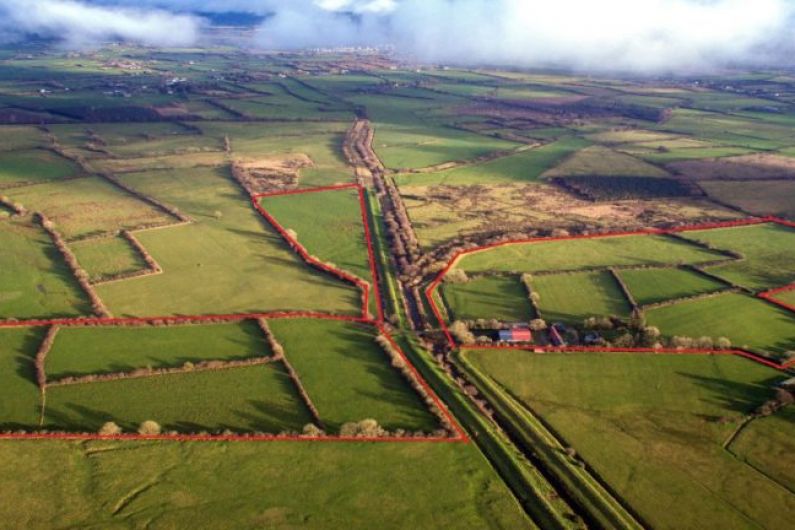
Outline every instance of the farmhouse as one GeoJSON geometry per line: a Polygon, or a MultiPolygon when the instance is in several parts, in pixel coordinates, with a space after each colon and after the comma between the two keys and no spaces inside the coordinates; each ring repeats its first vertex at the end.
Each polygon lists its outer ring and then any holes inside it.
{"type": "Polygon", "coordinates": [[[523,327],[515,327],[507,330],[499,330],[498,335],[498,341],[503,342],[519,343],[522,342],[532,342],[533,338],[531,330],[523,327]]]}

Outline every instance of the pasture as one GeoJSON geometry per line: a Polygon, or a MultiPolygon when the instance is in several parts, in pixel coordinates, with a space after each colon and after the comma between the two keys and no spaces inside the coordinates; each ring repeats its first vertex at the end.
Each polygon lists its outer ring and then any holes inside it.
{"type": "Polygon", "coordinates": [[[274,363],[265,365],[117,380],[48,387],[45,411],[45,427],[95,432],[106,422],[113,421],[127,432],[134,432],[142,421],[155,420],[166,430],[174,430],[179,432],[222,431],[228,429],[238,432],[267,432],[298,431],[312,419],[282,366],[274,363]]]}
{"type": "Polygon", "coordinates": [[[722,336],[729,338],[735,346],[746,347],[778,354],[795,349],[795,314],[754,297],[741,294],[727,293],[714,297],[697,300],[680,302],[669,306],[652,309],[646,312],[648,324],[656,326],[667,336],[683,336],[697,338],[705,335],[714,338],[722,336]]]}
{"type": "Polygon", "coordinates": [[[594,316],[607,316],[628,317],[631,311],[629,304],[616,281],[608,271],[547,275],[538,275],[533,278],[532,285],[540,297],[538,304],[540,316],[549,322],[562,321],[568,323],[581,324],[584,319],[594,316]]]}
{"type": "Polygon", "coordinates": [[[59,525],[88,526],[93,525],[139,527],[154,522],[165,527],[192,526],[213,529],[236,527],[283,527],[371,529],[375,520],[385,529],[412,525],[417,527],[470,528],[493,526],[505,528],[533,528],[505,485],[473,444],[324,444],[285,442],[259,443],[221,442],[216,443],[138,442],[69,442],[36,440],[0,442],[0,484],[6,501],[0,505],[0,518],[11,527],[48,528],[59,525]],[[312,486],[319,484],[334,484],[334,488],[312,486]],[[163,510],[164,503],[174,508],[163,510]]]}
{"type": "Polygon", "coordinates": [[[0,246],[3,250],[0,254],[0,318],[5,319],[11,318],[26,319],[40,317],[50,318],[59,317],[74,317],[90,313],[90,307],[84,294],[46,232],[26,217],[25,219],[0,222],[0,246]]]}
{"type": "Polygon", "coordinates": [[[310,397],[317,407],[321,419],[334,434],[343,423],[372,418],[387,430],[425,431],[430,432],[438,428],[438,421],[429,411],[417,393],[409,385],[398,370],[390,365],[390,358],[375,341],[374,328],[350,323],[331,321],[310,321],[299,319],[270,320],[269,325],[277,340],[283,345],[286,358],[292,364],[310,397]]]}
{"type": "MultiPolygon", "coordinates": [[[[574,452],[652,527],[664,529],[703,528],[705,520],[725,529],[744,529],[750,524],[766,527],[787,526],[788,516],[795,508],[795,496],[721,447],[744,417],[772,395],[772,385],[784,377],[780,372],[735,356],[699,356],[608,354],[532,354],[524,351],[486,350],[466,353],[475,365],[546,422],[574,452]]],[[[785,438],[786,425],[779,436],[767,439],[767,448],[775,454],[792,447],[785,438]]],[[[779,475],[788,468],[771,461],[779,475]]]]}
{"type": "Polygon", "coordinates": [[[795,205],[792,200],[795,195],[795,180],[747,181],[731,181],[711,180],[701,182],[700,186],[712,197],[725,203],[731,204],[753,215],[773,215],[791,219],[795,219],[795,205]]]}
{"type": "Polygon", "coordinates": [[[631,269],[618,271],[620,276],[626,284],[628,288],[638,305],[642,306],[695,295],[715,292],[727,288],[727,285],[711,278],[686,269],[674,268],[658,268],[656,269],[631,269]]]}
{"type": "MultiPolygon", "coordinates": [[[[0,188],[13,184],[30,183],[30,184],[61,180],[80,175],[81,171],[79,167],[71,161],[60,156],[49,150],[35,149],[33,150],[25,150],[5,152],[0,152],[0,188]]],[[[10,132],[11,137],[15,136],[15,132],[10,132]]]]}
{"type": "Polygon", "coordinates": [[[695,264],[720,259],[722,255],[687,243],[663,236],[632,235],[591,239],[560,240],[556,241],[512,244],[464,255],[456,266],[466,271],[485,272],[492,270],[529,272],[548,271],[575,271],[588,268],[637,265],[660,265],[684,263],[695,264]]]}
{"type": "Polygon", "coordinates": [[[40,392],[36,382],[34,360],[37,349],[44,335],[44,329],[0,329],[0,429],[32,428],[39,424],[40,408],[40,392]]]}
{"type": "Polygon", "coordinates": [[[756,290],[764,290],[782,286],[795,280],[795,272],[791,266],[795,261],[795,229],[777,224],[762,224],[749,226],[706,231],[688,232],[682,234],[687,238],[708,243],[716,248],[733,250],[743,255],[745,259],[722,265],[709,268],[709,272],[748,288],[756,290]]]}
{"type": "Polygon", "coordinates": [[[469,280],[465,283],[445,283],[442,288],[442,295],[453,316],[453,320],[495,319],[507,322],[526,322],[534,318],[535,313],[528,298],[528,294],[518,277],[488,276],[469,280]]]}
{"type": "Polygon", "coordinates": [[[121,315],[152,315],[251,312],[274,310],[304,310],[357,312],[361,302],[357,289],[311,268],[303,263],[253,207],[226,170],[208,168],[200,171],[173,170],[129,174],[122,177],[128,185],[178,208],[196,220],[193,224],[136,233],[136,237],[164,269],[164,274],[142,277],[98,286],[98,291],[111,309],[121,315]]]}
{"type": "Polygon", "coordinates": [[[100,281],[121,275],[133,273],[147,269],[146,264],[136,249],[125,239],[119,235],[107,238],[86,240],[73,243],[70,247],[77,257],[80,264],[89,273],[91,281],[100,281]]]}
{"type": "Polygon", "coordinates": [[[64,377],[119,372],[128,372],[141,368],[154,368],[179,367],[188,362],[194,363],[213,360],[229,361],[270,355],[270,350],[261,331],[253,320],[229,323],[201,325],[176,325],[157,327],[142,326],[126,327],[67,327],[60,329],[52,348],[48,354],[45,368],[49,379],[56,380],[64,377]]]}

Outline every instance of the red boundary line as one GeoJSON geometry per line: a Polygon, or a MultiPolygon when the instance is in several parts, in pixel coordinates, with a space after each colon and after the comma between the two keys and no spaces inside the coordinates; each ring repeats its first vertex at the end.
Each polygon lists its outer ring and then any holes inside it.
{"type": "MultiPolygon", "coordinates": [[[[495,248],[519,244],[529,244],[545,242],[644,235],[657,235],[723,228],[730,228],[772,223],[795,228],[795,223],[776,217],[762,217],[725,222],[709,223],[666,229],[652,229],[569,236],[528,238],[499,242],[456,252],[425,290],[425,295],[450,347],[454,349],[459,347],[449,330],[447,323],[438,307],[434,298],[437,289],[447,274],[463,256],[495,248]]],[[[753,353],[741,349],[719,350],[700,349],[646,348],[557,347],[553,346],[524,346],[514,345],[492,346],[482,346],[460,345],[463,350],[492,350],[496,349],[550,352],[639,353],[709,355],[737,355],[779,370],[786,370],[795,367],[795,359],[784,363],[777,363],[753,353]]],[[[795,312],[795,307],[773,297],[777,294],[795,289],[795,283],[783,287],[760,293],[757,297],[775,304],[781,307],[795,312]]]]}
{"type": "Polygon", "coordinates": [[[358,184],[342,184],[330,186],[256,194],[251,195],[252,205],[277,231],[299,255],[305,261],[361,288],[363,307],[361,317],[306,311],[283,311],[251,313],[150,317],[109,318],[95,317],[17,320],[0,320],[0,328],[36,327],[54,325],[66,327],[124,325],[150,325],[156,322],[175,324],[186,324],[206,322],[228,322],[261,318],[270,319],[309,319],[351,322],[372,326],[384,335],[406,365],[413,376],[430,398],[453,429],[455,436],[397,437],[393,436],[375,437],[278,435],[274,434],[255,435],[251,434],[211,435],[176,434],[144,435],[137,434],[103,435],[92,433],[67,433],[63,432],[43,433],[0,433],[0,440],[54,439],[59,440],[144,440],[185,441],[309,441],[336,442],[406,442],[469,443],[470,439],[457,420],[419,372],[385,327],[383,316],[374,249],[366,211],[364,188],[358,184]],[[331,267],[311,257],[303,246],[288,234],[282,225],[259,204],[259,199],[264,197],[338,190],[357,189],[368,254],[368,259],[373,281],[373,292],[378,305],[378,318],[374,321],[368,312],[370,287],[368,283],[342,270],[331,267]]]}

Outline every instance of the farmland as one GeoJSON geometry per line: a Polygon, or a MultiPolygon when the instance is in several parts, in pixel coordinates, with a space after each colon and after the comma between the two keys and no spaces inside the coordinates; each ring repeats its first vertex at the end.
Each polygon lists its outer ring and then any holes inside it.
{"type": "Polygon", "coordinates": [[[777,387],[795,369],[795,295],[781,288],[795,281],[795,229],[784,218],[793,220],[795,78],[781,72],[664,78],[571,74],[566,71],[432,66],[379,49],[240,52],[219,28],[220,46],[163,49],[122,44],[64,51],[43,42],[0,50],[0,459],[1,517],[9,527],[398,528],[784,528],[794,514],[790,392],[777,387]]]}
{"type": "MultiPolygon", "coordinates": [[[[606,354],[559,354],[533,355],[526,352],[488,350],[468,353],[474,365],[535,414],[540,415],[562,439],[576,449],[576,454],[622,498],[634,507],[645,522],[656,528],[696,528],[706,519],[726,528],[746,528],[750,521],[760,526],[781,526],[795,501],[792,494],[721,447],[743,417],[771,396],[771,383],[783,377],[776,371],[739,358],[720,356],[698,356],[606,354]]],[[[785,453],[790,446],[784,438],[768,439],[766,449],[785,453]]],[[[781,422],[783,418],[772,417],[759,422],[781,422]]],[[[757,429],[752,421],[749,436],[757,429]]]]}

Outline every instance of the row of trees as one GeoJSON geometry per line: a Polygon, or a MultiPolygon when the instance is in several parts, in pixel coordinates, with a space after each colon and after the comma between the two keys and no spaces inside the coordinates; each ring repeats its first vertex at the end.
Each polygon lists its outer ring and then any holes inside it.
{"type": "Polygon", "coordinates": [[[46,364],[46,358],[54,343],[56,337],[60,328],[56,325],[52,325],[48,329],[44,338],[37,349],[34,362],[37,382],[39,389],[43,394],[46,390],[47,385],[46,364]]]}
{"type": "Polygon", "coordinates": [[[15,214],[13,215],[22,216],[27,213],[27,209],[21,204],[12,200],[6,195],[0,195],[0,206],[3,206],[11,210],[15,214]]]}
{"type": "Polygon", "coordinates": [[[77,258],[68,246],[53,222],[48,219],[43,213],[37,212],[33,216],[39,222],[42,227],[50,236],[55,246],[63,257],[67,265],[90,300],[93,312],[98,316],[103,317],[110,317],[111,314],[95,291],[89,279],[89,275],[80,265],[77,258]]]}

